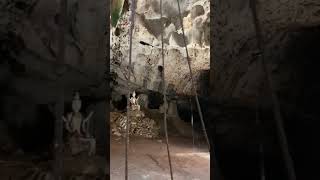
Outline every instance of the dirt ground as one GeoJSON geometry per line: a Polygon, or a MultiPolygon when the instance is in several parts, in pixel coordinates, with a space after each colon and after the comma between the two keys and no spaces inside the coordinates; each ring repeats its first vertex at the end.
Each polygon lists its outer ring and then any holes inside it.
{"type": "MultiPolygon", "coordinates": [[[[131,136],[130,141],[128,159],[129,173],[128,178],[131,180],[165,180],[170,179],[170,174],[165,139],[153,139],[155,140],[140,138],[132,138],[131,136]]],[[[173,170],[173,175],[175,180],[210,180],[210,159],[208,151],[204,144],[193,146],[192,139],[188,139],[179,137],[169,137],[170,148],[173,170]]],[[[110,172],[111,180],[121,180],[125,179],[124,173],[125,173],[125,144],[124,138],[112,136],[110,146],[111,150],[110,159],[110,172]]]]}

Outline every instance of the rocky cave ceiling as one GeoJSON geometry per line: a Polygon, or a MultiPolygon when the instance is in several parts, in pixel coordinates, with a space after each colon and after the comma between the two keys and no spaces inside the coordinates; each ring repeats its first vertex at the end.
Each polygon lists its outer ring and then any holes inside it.
{"type": "MultiPolygon", "coordinates": [[[[197,84],[197,89],[207,89],[214,97],[229,98],[238,98],[248,102],[254,102],[257,94],[260,90],[268,102],[267,90],[263,85],[261,64],[257,55],[258,50],[255,30],[249,0],[240,1],[230,0],[223,1],[195,0],[181,1],[183,18],[193,70],[197,84]],[[210,18],[212,22],[212,28],[210,33],[210,18]]],[[[160,25],[159,3],[157,0],[147,1],[137,0],[136,21],[133,40],[133,76],[131,80],[136,88],[144,88],[156,91],[161,91],[161,79],[159,69],[161,63],[160,34],[163,26],[165,49],[165,60],[166,64],[165,71],[168,88],[180,94],[190,94],[191,88],[189,73],[182,41],[181,30],[178,17],[176,1],[164,1],[164,24],[160,25]]],[[[315,0],[292,1],[278,0],[267,1],[263,0],[257,0],[257,6],[258,16],[265,40],[266,49],[265,54],[269,66],[272,70],[273,79],[276,85],[276,91],[284,95],[293,85],[294,80],[290,79],[295,70],[289,60],[286,60],[286,49],[290,44],[293,36],[290,34],[296,34],[309,27],[317,27],[320,23],[320,3],[315,0]]],[[[121,94],[125,93],[128,59],[128,23],[129,11],[124,7],[124,13],[118,23],[117,27],[112,27],[111,46],[111,69],[117,76],[118,85],[117,90],[121,94]]]]}
{"type": "MultiPolygon", "coordinates": [[[[163,0],[163,19],[164,24],[160,24],[159,0],[154,0],[146,1],[142,0],[138,0],[135,17],[135,25],[132,44],[133,48],[132,61],[133,70],[131,82],[138,88],[161,92],[161,73],[162,69],[161,54],[161,32],[164,31],[165,69],[164,67],[166,81],[168,89],[179,94],[191,94],[191,82],[187,63],[177,5],[176,1],[163,0]]],[[[210,61],[210,36],[210,4],[209,0],[185,0],[181,2],[181,8],[183,17],[183,21],[191,62],[192,69],[197,83],[198,90],[204,77],[208,76],[210,61]]],[[[129,39],[128,35],[129,29],[129,21],[130,11],[125,9],[116,27],[111,27],[112,33],[110,41],[111,47],[111,71],[117,75],[117,80],[118,84],[115,88],[116,93],[124,94],[126,90],[126,82],[128,73],[127,69],[129,61],[128,55],[129,45],[129,39]]]]}
{"type": "MultiPolygon", "coordinates": [[[[2,25],[0,29],[1,43],[7,46],[1,46],[1,84],[13,78],[13,86],[20,91],[40,99],[52,100],[56,97],[47,98],[51,93],[39,93],[56,91],[55,83],[59,80],[73,83],[66,83],[70,89],[81,87],[95,91],[91,86],[99,87],[99,95],[104,93],[103,80],[105,64],[105,57],[96,57],[96,52],[104,50],[99,38],[105,33],[106,27],[103,23],[105,2],[90,3],[86,0],[69,1],[68,30],[66,34],[67,42],[67,72],[63,76],[51,68],[55,63],[57,52],[57,37],[58,25],[56,21],[58,16],[58,3],[45,0],[35,1],[7,0],[0,3],[2,9],[0,19],[2,25]],[[37,88],[24,88],[26,84],[33,85],[37,88]]],[[[235,97],[249,100],[254,98],[259,87],[260,79],[260,66],[255,55],[257,51],[255,32],[248,0],[240,1],[230,0],[209,2],[209,0],[183,0],[181,3],[183,18],[192,65],[198,89],[208,89],[208,74],[210,69],[210,93],[220,97],[235,97]],[[210,18],[213,27],[210,33],[210,18]],[[212,45],[210,49],[210,38],[212,45]]],[[[131,81],[138,87],[156,91],[160,91],[161,82],[160,75],[161,68],[160,31],[164,30],[165,55],[166,67],[164,68],[169,89],[182,94],[189,94],[191,89],[190,79],[181,34],[181,26],[178,18],[177,5],[175,1],[164,0],[164,24],[160,26],[159,2],[155,0],[144,1],[137,0],[136,19],[133,41],[133,63],[134,75],[131,81]]],[[[282,69],[291,69],[288,63],[281,63],[285,52],[285,48],[292,38],[291,32],[298,32],[307,27],[315,27],[320,24],[320,3],[315,0],[305,0],[297,1],[275,0],[269,1],[257,0],[258,15],[266,42],[266,55],[270,65],[274,70],[274,80],[278,82],[277,89],[283,89],[286,83],[281,80],[287,76],[282,69]]],[[[111,70],[114,74],[118,83],[116,93],[125,94],[126,80],[128,61],[128,18],[129,14],[127,1],[125,1],[122,15],[116,27],[111,27],[110,41],[111,45],[111,70]]]]}

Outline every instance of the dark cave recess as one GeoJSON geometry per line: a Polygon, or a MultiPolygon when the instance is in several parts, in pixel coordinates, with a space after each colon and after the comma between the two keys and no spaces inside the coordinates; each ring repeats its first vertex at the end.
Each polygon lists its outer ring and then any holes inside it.
{"type": "MultiPolygon", "coordinates": [[[[279,51],[267,50],[272,53],[279,52],[284,55],[272,54],[273,57],[281,57],[281,59],[275,59],[278,67],[273,76],[274,81],[277,86],[277,94],[281,104],[281,111],[289,145],[288,148],[294,162],[297,179],[308,179],[313,180],[320,179],[320,175],[317,172],[315,164],[319,158],[318,154],[320,145],[319,141],[320,133],[317,129],[320,125],[319,121],[320,116],[318,108],[318,103],[320,99],[320,82],[318,79],[318,69],[320,62],[320,47],[317,42],[320,42],[320,26],[297,29],[286,34],[287,39],[279,44],[279,51]]],[[[251,116],[236,115],[233,110],[224,115],[211,113],[205,115],[213,121],[209,123],[210,132],[216,132],[218,130],[225,133],[219,134],[213,133],[211,137],[215,139],[217,155],[222,173],[227,180],[239,179],[258,179],[260,171],[259,166],[259,156],[258,142],[262,143],[264,147],[264,155],[266,175],[266,179],[281,180],[287,179],[286,170],[278,139],[278,135],[276,129],[276,125],[271,107],[259,111],[262,126],[260,130],[255,124],[255,117],[254,104],[252,110],[242,110],[243,113],[251,116]],[[248,132],[253,129],[253,134],[249,136],[239,132],[248,132]],[[233,122],[237,122],[240,124],[232,126],[233,122]],[[260,137],[255,140],[254,137],[260,137]]],[[[264,98],[272,98],[269,94],[264,98]]],[[[212,109],[209,104],[207,108],[212,109]]]]}

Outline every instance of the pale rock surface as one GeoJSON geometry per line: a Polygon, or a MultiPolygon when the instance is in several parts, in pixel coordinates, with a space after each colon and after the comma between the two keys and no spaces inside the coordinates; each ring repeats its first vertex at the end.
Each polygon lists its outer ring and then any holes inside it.
{"type": "MultiPolygon", "coordinates": [[[[137,0],[136,18],[132,45],[133,47],[131,81],[137,85],[141,86],[150,90],[158,91],[162,91],[161,78],[162,74],[159,70],[159,66],[162,66],[161,55],[161,32],[164,31],[165,76],[167,85],[172,84],[174,90],[179,93],[191,94],[190,78],[183,41],[182,32],[176,1],[165,0],[163,6],[163,19],[164,25],[160,22],[159,2],[155,0],[148,1],[137,0]],[[151,45],[144,45],[140,43],[142,41],[151,45]]],[[[185,32],[193,72],[197,83],[201,70],[209,70],[209,59],[210,55],[209,36],[210,9],[209,0],[202,0],[192,1],[185,0],[181,2],[181,7],[185,32]]],[[[111,66],[111,70],[117,73],[118,77],[118,81],[127,79],[128,74],[129,48],[129,39],[128,35],[129,29],[129,18],[130,12],[125,12],[123,16],[120,20],[117,28],[112,28],[111,47],[111,53],[112,57],[111,66]],[[114,32],[119,31],[121,32],[118,34],[114,32]]]]}

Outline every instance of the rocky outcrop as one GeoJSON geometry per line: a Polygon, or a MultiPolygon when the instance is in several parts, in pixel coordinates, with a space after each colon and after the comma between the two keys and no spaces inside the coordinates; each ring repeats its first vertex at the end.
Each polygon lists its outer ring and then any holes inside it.
{"type": "MultiPolygon", "coordinates": [[[[319,82],[316,77],[318,73],[319,46],[314,42],[319,42],[320,22],[320,1],[312,0],[291,1],[285,0],[257,0],[257,12],[261,27],[265,49],[264,55],[269,68],[272,72],[272,79],[274,83],[276,93],[280,101],[280,109],[288,141],[288,147],[294,162],[295,171],[297,178],[318,179],[319,175],[312,165],[317,156],[319,132],[314,128],[318,126],[319,113],[317,109],[319,98],[319,82]]],[[[257,42],[249,0],[240,1],[232,0],[212,1],[211,5],[212,29],[211,43],[212,47],[210,68],[211,72],[210,77],[212,95],[229,99],[232,97],[255,103],[257,94],[260,93],[264,104],[271,101],[270,94],[262,79],[261,59],[257,56],[258,50],[257,42]]],[[[221,168],[226,179],[257,179],[259,174],[253,175],[260,170],[254,170],[258,165],[259,154],[254,155],[258,148],[255,144],[263,142],[265,166],[267,179],[286,179],[285,165],[278,140],[278,135],[275,131],[277,127],[273,117],[271,111],[259,112],[259,117],[262,121],[262,135],[265,139],[257,139],[248,144],[250,137],[260,137],[256,135],[245,135],[252,129],[260,130],[253,127],[245,122],[246,118],[236,115],[233,122],[242,122],[234,126],[232,122],[225,119],[230,113],[215,118],[217,130],[216,135],[217,155],[220,159],[221,168]],[[229,128],[233,130],[227,132],[229,128]],[[242,162],[238,164],[234,162],[242,162]]],[[[254,110],[248,113],[253,121],[254,110]]]]}
{"type": "MultiPolygon", "coordinates": [[[[0,77],[1,102],[0,106],[6,108],[1,108],[2,113],[0,120],[10,124],[16,131],[10,130],[10,132],[18,133],[19,138],[26,138],[29,140],[40,135],[49,139],[42,140],[47,144],[53,138],[54,112],[39,110],[41,115],[39,115],[37,107],[41,104],[47,108],[54,106],[63,94],[66,102],[70,101],[74,91],[79,90],[83,96],[89,97],[94,103],[99,102],[105,102],[106,92],[105,73],[106,69],[105,48],[106,39],[104,38],[107,27],[105,13],[109,5],[107,1],[96,1],[94,2],[87,0],[68,1],[68,9],[64,35],[66,44],[65,62],[61,62],[59,58],[59,41],[61,33],[59,20],[62,15],[60,12],[60,1],[36,0],[4,0],[0,2],[0,77]],[[39,121],[45,124],[40,131],[37,124],[39,121]]],[[[105,124],[105,109],[101,110],[101,105],[94,105],[92,107],[102,113],[95,117],[96,121],[105,124]]],[[[39,141],[32,140],[37,143],[39,141]]]]}
{"type": "Polygon", "coordinates": [[[44,0],[36,1],[32,0],[24,1],[17,0],[11,1],[4,1],[0,3],[1,11],[0,21],[1,25],[0,31],[1,43],[1,66],[6,67],[10,73],[7,73],[7,78],[0,82],[10,80],[15,90],[35,99],[41,103],[46,103],[55,99],[55,95],[61,85],[66,89],[66,97],[71,95],[73,90],[80,89],[87,89],[87,92],[93,91],[97,94],[102,94],[102,87],[104,91],[105,89],[103,80],[105,71],[105,46],[102,44],[105,39],[103,39],[106,28],[105,23],[105,9],[102,7],[107,7],[106,2],[102,1],[98,1],[94,3],[85,0],[77,1],[69,1],[65,36],[66,38],[66,61],[63,65],[59,65],[58,54],[60,30],[59,27],[60,6],[58,1],[48,1],[44,0]]]}
{"type": "MultiPolygon", "coordinates": [[[[256,54],[258,50],[255,36],[255,32],[249,0],[241,1],[226,0],[228,1],[215,2],[211,3],[213,24],[212,25],[212,35],[211,39],[212,43],[211,64],[211,73],[210,78],[212,94],[225,97],[236,97],[246,99],[254,99],[261,86],[261,65],[256,54]]],[[[286,58],[286,49],[293,37],[292,32],[298,33],[301,29],[320,25],[320,15],[319,17],[320,6],[319,2],[314,0],[292,1],[288,1],[274,0],[270,1],[258,0],[257,5],[258,16],[265,41],[266,51],[265,53],[268,64],[273,71],[273,78],[276,84],[278,90],[282,89],[284,84],[289,82],[282,80],[288,78],[296,71],[291,68],[290,72],[283,73],[289,69],[291,65],[286,58]]]]}
{"type": "MultiPolygon", "coordinates": [[[[163,1],[163,24],[161,23],[159,6],[159,2],[155,0],[149,1],[138,0],[137,3],[135,23],[132,46],[133,46],[132,63],[132,77],[131,81],[137,85],[153,91],[162,91],[161,78],[164,70],[167,85],[171,87],[178,93],[187,94],[191,94],[191,87],[190,76],[186,58],[183,39],[176,1],[171,1],[167,0],[163,1]],[[161,34],[162,30],[164,34],[164,40],[165,68],[162,67],[161,52],[161,34]]],[[[191,62],[192,70],[194,74],[196,83],[200,79],[202,72],[209,69],[209,59],[210,55],[209,40],[209,27],[210,20],[209,16],[210,12],[209,1],[205,0],[192,1],[192,0],[181,1],[181,7],[186,38],[191,62]]],[[[112,28],[111,45],[111,70],[115,72],[118,76],[118,82],[127,79],[128,74],[129,36],[128,38],[129,24],[129,17],[130,11],[124,13],[116,28],[112,28]]]]}

